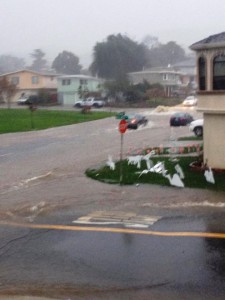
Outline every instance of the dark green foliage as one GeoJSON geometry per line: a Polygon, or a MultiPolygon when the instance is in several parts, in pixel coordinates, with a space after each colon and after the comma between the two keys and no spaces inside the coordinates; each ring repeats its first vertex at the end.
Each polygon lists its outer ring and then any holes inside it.
{"type": "Polygon", "coordinates": [[[38,72],[45,70],[47,67],[47,61],[45,58],[44,60],[45,54],[41,49],[36,49],[29,55],[32,57],[33,61],[31,67],[30,65],[30,69],[31,69],[38,72]]]}
{"type": "Polygon", "coordinates": [[[162,86],[159,84],[150,85],[145,79],[143,82],[136,85],[130,83],[128,79],[125,77],[121,80],[115,80],[107,81],[103,84],[108,93],[108,96],[115,97],[116,99],[117,94],[121,93],[122,95],[123,100],[127,101],[129,103],[139,102],[141,100],[145,100],[149,98],[148,92],[152,90],[153,89],[162,90],[164,95],[164,90],[162,86]]]}
{"type": "Polygon", "coordinates": [[[157,67],[161,66],[165,67],[169,65],[172,65],[176,63],[186,59],[187,58],[185,52],[183,48],[176,44],[176,42],[171,41],[166,44],[158,44],[156,47],[152,47],[148,52],[148,66],[151,67],[157,67]]]}
{"type": "Polygon", "coordinates": [[[136,85],[131,84],[127,86],[127,88],[124,93],[124,99],[129,102],[137,102],[141,100],[146,100],[146,93],[151,87],[151,86],[145,79],[143,82],[136,85]]]}
{"type": "Polygon", "coordinates": [[[52,68],[56,70],[56,72],[63,74],[80,74],[82,67],[79,63],[79,59],[76,55],[71,52],[67,51],[63,51],[63,52],[58,54],[58,55],[54,60],[52,64],[52,68]]]}
{"type": "Polygon", "coordinates": [[[126,77],[120,80],[111,80],[107,81],[104,83],[104,87],[107,92],[107,95],[113,97],[117,98],[116,97],[118,93],[125,93],[129,88],[130,84],[126,77]]]}
{"type": "Polygon", "coordinates": [[[119,34],[117,35],[112,35],[108,36],[106,42],[98,43],[94,46],[94,60],[90,68],[92,74],[108,79],[114,79],[119,80],[123,79],[125,75],[129,72],[141,70],[145,65],[147,61],[146,58],[146,47],[142,44],[136,42],[125,36],[119,34]]]}

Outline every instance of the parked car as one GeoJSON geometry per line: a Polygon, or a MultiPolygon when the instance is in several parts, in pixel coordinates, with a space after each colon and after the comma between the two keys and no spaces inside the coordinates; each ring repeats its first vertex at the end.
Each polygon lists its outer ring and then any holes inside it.
{"type": "Polygon", "coordinates": [[[29,97],[22,97],[18,99],[17,102],[18,105],[29,105],[30,104],[30,100],[29,97]]]}
{"type": "Polygon", "coordinates": [[[148,120],[144,115],[138,114],[130,114],[132,115],[128,115],[126,119],[127,121],[127,125],[128,123],[127,128],[130,129],[139,129],[137,128],[141,125],[145,126],[146,124],[147,126],[148,120]]]}
{"type": "Polygon", "coordinates": [[[191,122],[189,126],[190,131],[194,132],[196,136],[200,137],[203,136],[203,131],[204,119],[198,119],[196,120],[191,122]]]}
{"type": "Polygon", "coordinates": [[[186,106],[193,106],[197,105],[197,98],[194,96],[189,96],[183,101],[183,105],[186,106]]]}
{"type": "Polygon", "coordinates": [[[192,116],[188,113],[179,112],[174,114],[173,114],[170,119],[170,126],[185,126],[189,124],[194,120],[192,116]]]}
{"type": "Polygon", "coordinates": [[[25,96],[18,99],[17,102],[18,105],[24,105],[37,104],[39,103],[39,99],[37,95],[32,95],[25,97],[25,96]]]}

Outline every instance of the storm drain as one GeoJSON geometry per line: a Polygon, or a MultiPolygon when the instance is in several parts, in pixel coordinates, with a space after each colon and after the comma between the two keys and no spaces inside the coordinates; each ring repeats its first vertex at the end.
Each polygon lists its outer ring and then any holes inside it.
{"type": "Polygon", "coordinates": [[[152,216],[138,215],[134,213],[129,213],[118,211],[107,212],[105,211],[97,211],[81,217],[76,220],[73,221],[74,224],[91,225],[122,225],[126,227],[145,228],[147,228],[152,225],[156,222],[162,217],[158,216],[152,216]]]}

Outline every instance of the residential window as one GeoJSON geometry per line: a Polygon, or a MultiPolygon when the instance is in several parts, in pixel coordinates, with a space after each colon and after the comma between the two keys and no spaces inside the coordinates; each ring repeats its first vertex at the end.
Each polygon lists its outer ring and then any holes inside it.
{"type": "Polygon", "coordinates": [[[163,80],[165,81],[169,80],[169,74],[163,74],[163,80]]]}
{"type": "Polygon", "coordinates": [[[206,88],[206,65],[205,58],[201,57],[200,57],[198,61],[199,78],[199,90],[205,90],[206,88]]]}
{"type": "Polygon", "coordinates": [[[62,81],[62,85],[70,85],[71,84],[71,80],[69,79],[63,79],[62,81]]]}
{"type": "Polygon", "coordinates": [[[176,75],[175,78],[176,82],[181,82],[181,77],[178,75],[176,75]]]}
{"type": "Polygon", "coordinates": [[[218,55],[220,56],[216,56],[213,61],[213,90],[225,90],[225,55],[218,55]]]}
{"type": "Polygon", "coordinates": [[[83,85],[87,85],[87,80],[85,79],[80,79],[80,84],[83,85]]]}
{"type": "Polygon", "coordinates": [[[19,84],[19,77],[17,76],[11,78],[11,83],[15,85],[19,84]]]}
{"type": "Polygon", "coordinates": [[[37,76],[32,76],[32,84],[38,84],[39,82],[39,77],[37,76]]]}
{"type": "Polygon", "coordinates": [[[175,74],[171,74],[170,76],[171,80],[176,81],[180,80],[179,79],[179,76],[178,76],[175,74]]]}

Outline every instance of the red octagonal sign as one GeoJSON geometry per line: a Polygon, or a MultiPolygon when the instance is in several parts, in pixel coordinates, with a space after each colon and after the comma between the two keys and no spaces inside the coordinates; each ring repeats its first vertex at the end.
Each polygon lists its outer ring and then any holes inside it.
{"type": "Polygon", "coordinates": [[[123,133],[121,134],[125,133],[126,129],[127,131],[127,123],[125,119],[122,119],[119,124],[119,129],[120,133],[123,133]]]}

